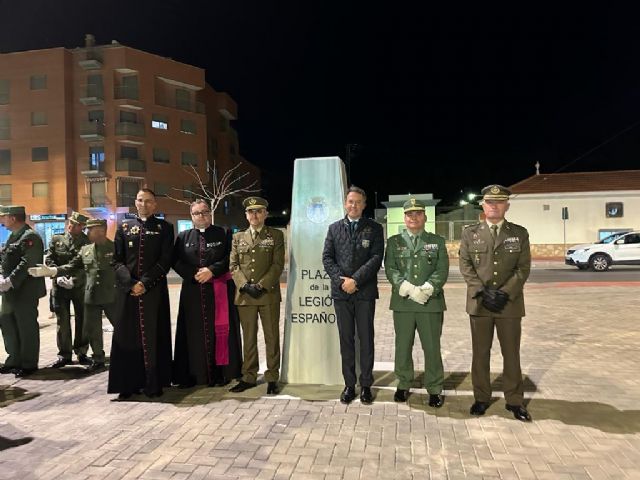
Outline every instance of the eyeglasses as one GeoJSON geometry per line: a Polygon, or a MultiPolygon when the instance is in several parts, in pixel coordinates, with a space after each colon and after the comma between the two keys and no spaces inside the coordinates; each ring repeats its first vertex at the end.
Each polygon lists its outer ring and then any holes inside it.
{"type": "Polygon", "coordinates": [[[210,214],[212,212],[208,211],[201,211],[199,212],[192,212],[191,215],[194,216],[200,216],[204,217],[210,214]]]}

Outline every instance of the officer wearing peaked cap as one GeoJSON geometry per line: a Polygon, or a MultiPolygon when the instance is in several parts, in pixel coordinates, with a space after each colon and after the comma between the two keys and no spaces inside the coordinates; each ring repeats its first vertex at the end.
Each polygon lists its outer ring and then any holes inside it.
{"type": "Polygon", "coordinates": [[[412,352],[417,329],[425,357],[424,386],[429,394],[428,405],[435,408],[441,407],[444,402],[443,390],[444,374],[440,343],[444,314],[446,307],[443,288],[448,276],[449,260],[444,238],[424,230],[426,219],[425,204],[418,199],[410,198],[404,205],[404,221],[407,228],[403,233],[388,238],[385,260],[385,273],[392,286],[392,294],[390,308],[393,312],[395,339],[395,373],[399,383],[393,399],[398,402],[406,402],[414,379],[412,352]]]}
{"type": "Polygon", "coordinates": [[[263,376],[268,383],[267,394],[277,394],[279,390],[278,384],[280,361],[279,326],[281,294],[280,289],[280,276],[284,267],[284,237],[282,231],[265,225],[268,203],[263,197],[251,196],[243,201],[249,226],[247,230],[233,234],[229,268],[237,288],[235,299],[242,329],[243,347],[242,379],[238,384],[231,388],[231,392],[241,392],[256,385],[259,366],[257,345],[258,315],[262,324],[265,341],[267,361],[267,369],[263,376]]]}
{"type": "MultiPolygon", "coordinates": [[[[72,362],[72,350],[76,355],[80,364],[90,365],[92,361],[87,357],[88,341],[83,334],[85,273],[82,268],[67,271],[67,275],[58,277],[53,281],[51,293],[53,298],[52,302],[57,321],[57,334],[58,358],[50,367],[59,368],[72,362]],[[73,303],[74,313],[74,331],[72,336],[70,307],[73,303]]],[[[68,220],[65,233],[61,235],[53,235],[45,255],[45,264],[50,267],[58,267],[70,263],[78,254],[83,246],[88,244],[89,240],[83,231],[89,218],[81,213],[73,211],[68,220]]]]}
{"type": "Polygon", "coordinates": [[[473,353],[471,370],[475,401],[470,410],[471,415],[483,415],[490,404],[491,396],[490,369],[490,354],[495,328],[497,332],[503,356],[503,384],[507,410],[511,411],[516,419],[528,422],[532,419],[523,404],[523,385],[520,361],[521,318],[525,315],[523,289],[530,272],[531,258],[528,232],[524,227],[507,221],[505,215],[509,208],[508,200],[511,193],[508,188],[495,184],[482,189],[482,208],[487,220],[465,228],[461,236],[459,268],[467,284],[467,296],[466,309],[470,317],[473,353]]]}
{"type": "Polygon", "coordinates": [[[0,322],[6,351],[8,355],[4,365],[0,369],[0,373],[13,373],[18,377],[26,376],[37,370],[39,354],[38,299],[46,295],[45,280],[29,277],[27,269],[42,263],[44,247],[41,237],[27,224],[24,206],[5,206],[0,209],[0,222],[11,232],[4,247],[0,253],[0,292],[2,299],[0,322]]]}

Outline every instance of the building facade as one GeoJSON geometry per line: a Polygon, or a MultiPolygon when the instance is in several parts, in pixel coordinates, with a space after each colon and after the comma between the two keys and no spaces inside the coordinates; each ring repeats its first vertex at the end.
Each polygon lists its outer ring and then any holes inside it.
{"type": "MultiPolygon", "coordinates": [[[[134,212],[135,193],[142,187],[152,188],[158,196],[159,212],[179,230],[191,225],[188,206],[171,198],[188,201],[199,189],[192,166],[204,183],[210,184],[227,170],[241,162],[238,172],[248,172],[247,180],[260,182],[260,172],[240,156],[237,135],[230,123],[237,118],[237,106],[229,95],[216,91],[205,82],[205,70],[119,44],[98,46],[91,35],[87,35],[84,47],[71,50],[62,48],[0,54],[0,204],[26,204],[30,221],[46,240],[64,228],[64,221],[70,211],[77,210],[95,217],[107,219],[111,236],[120,220],[134,212]]],[[[230,197],[222,202],[216,214],[216,223],[232,227],[244,226],[240,198],[230,197]]]]}

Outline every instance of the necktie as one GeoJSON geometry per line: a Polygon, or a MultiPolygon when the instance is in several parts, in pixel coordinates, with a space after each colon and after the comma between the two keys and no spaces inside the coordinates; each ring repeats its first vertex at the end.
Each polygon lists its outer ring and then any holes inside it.
{"type": "Polygon", "coordinates": [[[351,232],[352,234],[356,231],[357,227],[357,221],[352,221],[350,224],[351,232]]]}
{"type": "Polygon", "coordinates": [[[493,239],[495,240],[497,237],[498,230],[498,226],[497,225],[493,225],[489,228],[491,229],[491,234],[493,239]]]}
{"type": "Polygon", "coordinates": [[[252,233],[252,238],[254,242],[257,239],[259,232],[255,230],[253,230],[252,233]]]}

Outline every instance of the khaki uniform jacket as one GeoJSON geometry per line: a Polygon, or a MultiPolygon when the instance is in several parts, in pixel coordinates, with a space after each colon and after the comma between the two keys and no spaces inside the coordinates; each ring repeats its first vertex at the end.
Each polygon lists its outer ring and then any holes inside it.
{"type": "Polygon", "coordinates": [[[11,233],[7,240],[6,245],[0,253],[0,273],[6,278],[10,278],[13,287],[2,295],[2,313],[11,313],[15,307],[25,303],[32,302],[46,295],[46,288],[44,278],[31,277],[28,273],[27,269],[42,263],[44,248],[42,238],[27,225],[19,230],[11,233]]]}
{"type": "Polygon", "coordinates": [[[281,301],[280,284],[280,277],[284,267],[284,237],[281,231],[264,225],[255,242],[252,238],[250,228],[242,232],[238,232],[233,236],[229,267],[236,287],[235,305],[264,305],[273,304],[281,301]],[[240,288],[247,283],[255,283],[260,285],[267,291],[257,299],[252,298],[248,294],[240,292],[240,288]]]}
{"type": "Polygon", "coordinates": [[[392,293],[390,305],[390,310],[408,312],[441,312],[446,310],[446,306],[443,287],[448,277],[449,269],[449,261],[445,241],[443,237],[425,231],[421,232],[414,247],[409,233],[405,231],[388,239],[384,263],[386,276],[392,285],[392,293]],[[433,285],[434,289],[433,294],[425,305],[419,304],[408,298],[399,297],[398,290],[404,279],[414,285],[421,286],[427,281],[433,285]]]}
{"type": "Polygon", "coordinates": [[[57,276],[64,276],[80,269],[86,273],[86,281],[84,299],[84,303],[92,305],[104,305],[113,303],[115,300],[115,271],[111,265],[114,253],[114,242],[108,239],[106,239],[104,244],[98,246],[92,243],[82,247],[78,255],[68,264],[59,267],[57,276]]]}
{"type": "Polygon", "coordinates": [[[460,270],[467,284],[467,295],[466,310],[469,315],[500,317],[521,317],[525,315],[523,288],[530,272],[531,260],[529,237],[527,230],[523,227],[505,220],[494,243],[487,223],[483,222],[469,226],[463,230],[460,245],[460,270]],[[499,313],[488,312],[481,304],[481,298],[472,298],[483,286],[504,291],[509,295],[509,300],[503,311],[499,313]]]}

